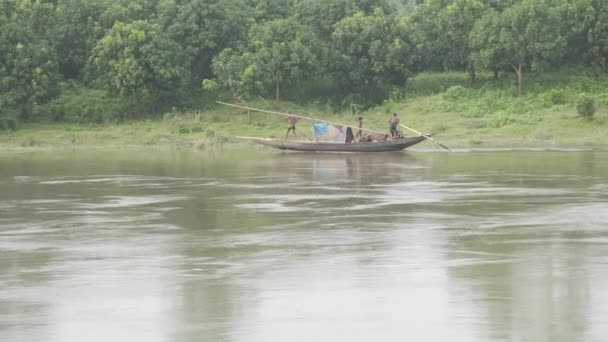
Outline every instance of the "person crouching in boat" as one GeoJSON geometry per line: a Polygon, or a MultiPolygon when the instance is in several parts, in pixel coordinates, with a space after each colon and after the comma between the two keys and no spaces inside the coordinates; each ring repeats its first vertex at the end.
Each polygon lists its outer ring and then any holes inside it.
{"type": "Polygon", "coordinates": [[[397,125],[398,125],[400,121],[398,117],[397,118],[397,113],[393,113],[392,117],[388,121],[390,125],[390,133],[392,138],[396,138],[397,136],[397,125]]]}
{"type": "Polygon", "coordinates": [[[290,112],[289,113],[288,111],[289,115],[287,118],[288,128],[287,130],[285,139],[287,139],[288,136],[290,131],[293,131],[294,138],[296,135],[296,130],[295,126],[298,120],[299,119],[290,112]]]}

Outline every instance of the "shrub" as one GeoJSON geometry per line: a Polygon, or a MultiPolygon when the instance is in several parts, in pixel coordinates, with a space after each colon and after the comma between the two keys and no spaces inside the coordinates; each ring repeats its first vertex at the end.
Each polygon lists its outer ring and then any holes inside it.
{"type": "Polygon", "coordinates": [[[17,117],[19,117],[19,110],[16,108],[3,108],[0,112],[0,132],[5,130],[16,131],[17,129],[17,117]]]}
{"type": "Polygon", "coordinates": [[[577,111],[579,115],[580,116],[586,119],[592,119],[595,112],[596,111],[595,102],[594,98],[591,97],[586,95],[581,95],[578,100],[576,105],[577,111]]]}
{"type": "Polygon", "coordinates": [[[565,93],[564,89],[558,88],[553,88],[549,93],[549,98],[552,104],[556,105],[565,104],[567,101],[566,93],[565,93]]]}
{"type": "Polygon", "coordinates": [[[441,94],[441,101],[437,101],[431,105],[439,110],[448,111],[466,112],[470,110],[472,106],[476,106],[478,104],[479,96],[476,96],[477,91],[474,89],[470,89],[460,86],[450,86],[445,92],[441,94]]]}
{"type": "Polygon", "coordinates": [[[175,132],[180,134],[199,133],[203,132],[204,130],[201,124],[200,123],[184,121],[176,121],[173,123],[175,128],[175,132]]]}
{"type": "Polygon", "coordinates": [[[465,88],[461,86],[450,86],[442,95],[442,96],[445,100],[456,101],[460,101],[469,97],[469,91],[465,88]]]}
{"type": "Polygon", "coordinates": [[[3,130],[5,130],[16,131],[17,127],[16,120],[12,118],[0,118],[0,131],[3,130]]]}
{"type": "Polygon", "coordinates": [[[79,124],[90,123],[100,123],[106,121],[122,121],[123,117],[133,106],[130,101],[118,98],[111,98],[103,91],[93,89],[89,89],[82,86],[71,84],[67,84],[61,96],[44,105],[39,105],[34,107],[34,116],[38,122],[63,122],[79,124]]]}

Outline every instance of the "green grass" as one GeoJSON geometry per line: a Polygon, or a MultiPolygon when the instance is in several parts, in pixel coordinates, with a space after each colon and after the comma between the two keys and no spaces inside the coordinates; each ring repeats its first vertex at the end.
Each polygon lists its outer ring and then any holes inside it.
{"type": "Polygon", "coordinates": [[[528,75],[525,84],[525,96],[518,98],[516,94],[516,86],[514,76],[508,73],[496,81],[492,80],[490,74],[481,74],[477,83],[473,86],[467,86],[466,74],[460,73],[436,74],[421,74],[410,82],[406,91],[396,100],[387,100],[383,105],[373,109],[376,114],[397,111],[400,115],[403,123],[408,122],[413,126],[425,131],[442,131],[440,139],[462,147],[474,146],[509,147],[588,147],[605,148],[608,143],[608,78],[596,79],[580,73],[574,76],[559,74],[528,75]],[[585,120],[578,116],[576,105],[577,100],[582,93],[595,99],[598,109],[593,120],[585,120]]]}
{"type": "MultiPolygon", "coordinates": [[[[505,74],[498,80],[493,80],[490,74],[481,73],[476,85],[468,86],[466,73],[423,73],[412,79],[404,89],[397,89],[380,105],[365,109],[353,104],[340,110],[313,100],[306,104],[284,101],[277,102],[258,98],[246,103],[247,106],[282,112],[290,111],[300,115],[323,118],[330,121],[354,124],[357,110],[364,118],[364,127],[386,131],[390,114],[397,111],[403,124],[423,132],[439,131],[436,139],[453,148],[484,147],[589,147],[608,150],[608,78],[594,78],[580,72],[573,75],[566,73],[547,73],[538,75],[526,74],[523,98],[516,97],[515,77],[511,74],[505,74]],[[595,100],[597,110],[592,120],[583,119],[577,114],[576,103],[582,94],[595,100]]],[[[125,120],[121,123],[68,124],[64,123],[32,124],[21,125],[16,132],[0,132],[0,145],[11,148],[100,147],[116,148],[135,147],[214,149],[247,144],[233,136],[284,137],[286,129],[285,117],[219,105],[211,106],[205,105],[206,110],[170,111],[155,120],[125,120]]],[[[310,122],[303,120],[296,127],[311,137],[310,122]]],[[[73,97],[56,101],[55,105],[79,101],[73,97]]],[[[89,93],[90,100],[99,97],[94,93],[89,93]]],[[[104,107],[98,102],[94,102],[100,110],[104,107]]],[[[80,117],[72,110],[70,117],[80,117]]],[[[104,114],[114,118],[121,114],[104,114]]],[[[223,97],[224,102],[237,102],[223,97]]],[[[413,134],[404,129],[407,135],[413,134]]]]}

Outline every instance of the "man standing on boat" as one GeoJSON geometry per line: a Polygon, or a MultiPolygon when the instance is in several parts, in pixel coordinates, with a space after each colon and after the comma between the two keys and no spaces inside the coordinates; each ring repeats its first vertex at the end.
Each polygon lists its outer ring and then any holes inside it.
{"type": "Polygon", "coordinates": [[[397,125],[398,125],[400,121],[398,117],[397,118],[397,113],[393,113],[392,117],[390,118],[388,122],[390,123],[390,129],[391,137],[394,138],[397,136],[397,125]]]}
{"type": "Polygon", "coordinates": [[[296,131],[295,126],[298,120],[299,119],[290,112],[288,112],[289,116],[287,118],[288,127],[285,139],[287,139],[288,136],[290,131],[293,131],[294,138],[296,135],[296,131]]]}
{"type": "Polygon", "coordinates": [[[362,138],[363,131],[362,130],[362,125],[363,125],[361,116],[360,115],[357,119],[356,126],[357,130],[355,136],[355,141],[359,141],[360,138],[362,138]]]}

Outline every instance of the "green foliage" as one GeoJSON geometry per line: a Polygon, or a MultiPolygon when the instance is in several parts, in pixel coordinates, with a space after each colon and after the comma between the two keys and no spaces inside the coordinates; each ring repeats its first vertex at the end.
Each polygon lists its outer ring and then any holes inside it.
{"type": "Polygon", "coordinates": [[[98,1],[78,0],[58,0],[54,15],[56,23],[50,30],[52,34],[51,39],[58,55],[59,67],[60,72],[66,77],[76,79],[81,78],[83,69],[91,53],[96,41],[95,18],[99,18],[103,10],[102,4],[98,1]]]}
{"type": "Polygon", "coordinates": [[[596,111],[596,107],[594,98],[584,94],[582,94],[577,101],[576,108],[579,115],[583,118],[588,119],[592,119],[596,111]]]}
{"type": "Polygon", "coordinates": [[[211,65],[212,59],[220,53],[223,49],[240,45],[246,38],[251,24],[247,16],[251,14],[247,6],[243,6],[242,2],[238,0],[207,1],[195,0],[187,0],[178,4],[170,1],[171,6],[164,6],[160,18],[173,41],[180,42],[180,48],[184,49],[185,61],[190,67],[190,85],[198,86],[203,79],[213,77],[211,65]]]}
{"type": "Polygon", "coordinates": [[[12,5],[14,10],[14,15],[12,19],[22,27],[27,27],[38,39],[48,41],[48,38],[53,35],[47,28],[57,26],[54,15],[54,6],[53,2],[45,1],[21,1],[19,0],[9,1],[4,0],[4,5],[12,5]]]}
{"type": "Polygon", "coordinates": [[[250,13],[256,23],[286,18],[291,16],[292,4],[292,0],[246,0],[240,5],[245,7],[250,13]]]}
{"type": "Polygon", "coordinates": [[[410,21],[406,18],[394,15],[386,16],[382,10],[378,9],[371,15],[366,15],[361,11],[352,16],[344,19],[336,24],[331,43],[330,68],[337,82],[350,91],[362,96],[372,93],[384,84],[396,84],[403,85],[412,74],[415,50],[412,41],[412,27],[410,21]]]}
{"type": "Polygon", "coordinates": [[[430,95],[442,93],[448,88],[454,86],[461,86],[466,83],[466,80],[462,78],[462,73],[458,72],[447,72],[441,73],[441,77],[436,73],[423,72],[415,76],[415,86],[408,82],[406,89],[407,93],[411,95],[430,95]]]}
{"type": "Polygon", "coordinates": [[[549,94],[549,98],[552,104],[557,105],[559,105],[566,104],[567,100],[566,93],[564,89],[559,88],[555,88],[550,90],[549,94]]]}
{"type": "Polygon", "coordinates": [[[247,61],[252,59],[249,52],[241,54],[236,50],[228,48],[220,53],[215,59],[213,63],[214,74],[218,76],[216,80],[205,79],[202,85],[204,90],[211,90],[215,89],[219,86],[227,87],[234,93],[236,97],[241,97],[247,93],[251,93],[262,86],[259,80],[264,75],[254,74],[254,69],[247,65],[247,61]]]}
{"type": "Polygon", "coordinates": [[[156,16],[157,9],[167,5],[167,1],[159,0],[98,0],[104,7],[104,12],[96,19],[97,25],[96,30],[102,34],[113,27],[117,22],[128,23],[136,21],[147,20],[156,16]]]}
{"type": "MultiPolygon", "coordinates": [[[[169,113],[166,113],[163,118],[163,121],[169,124],[173,132],[178,134],[182,134],[201,133],[205,131],[203,124],[201,121],[201,117],[200,113],[184,113],[173,110],[169,113]]],[[[206,133],[207,137],[211,137],[208,129],[206,133]]]]}
{"type": "Polygon", "coordinates": [[[488,67],[506,65],[514,69],[519,76],[518,95],[522,95],[524,69],[528,68],[532,70],[542,70],[547,63],[558,60],[561,56],[566,43],[566,39],[559,28],[559,13],[546,2],[539,0],[522,0],[522,1],[506,9],[502,12],[491,10],[476,24],[471,34],[471,45],[477,51],[473,57],[479,64],[488,67]]]}
{"type": "Polygon", "coordinates": [[[452,101],[461,101],[466,99],[470,96],[470,92],[465,88],[459,85],[455,86],[453,86],[447,89],[442,95],[442,96],[445,100],[452,101]]]}
{"type": "Polygon", "coordinates": [[[362,12],[368,15],[372,14],[376,8],[381,8],[386,13],[394,13],[395,9],[390,2],[383,0],[363,0],[359,1],[345,0],[328,0],[324,1],[312,0],[302,0],[295,3],[294,10],[296,19],[314,29],[321,39],[325,40],[329,40],[334,30],[335,24],[343,19],[351,16],[358,12],[362,12]]]}
{"type": "Polygon", "coordinates": [[[10,119],[1,119],[0,122],[0,129],[10,130],[11,131],[16,131],[17,129],[16,119],[12,119],[8,118],[10,119]]]}
{"type": "Polygon", "coordinates": [[[506,113],[494,121],[499,126],[542,108],[575,106],[573,102],[581,92],[592,94],[600,107],[608,104],[606,79],[580,79],[566,86],[547,86],[541,79],[544,71],[576,67],[576,75],[584,74],[591,65],[596,77],[608,72],[608,1],[597,0],[282,0],[0,0],[0,111],[17,121],[109,122],[154,115],[174,106],[179,110],[210,108],[215,97],[235,98],[246,102],[261,96],[314,104],[328,111],[368,107],[381,103],[393,106],[419,95],[441,94],[440,100],[422,111],[438,108],[481,119],[492,113],[506,113]],[[514,72],[519,76],[493,80],[482,76],[478,87],[466,88],[467,81],[450,74],[438,81],[424,72],[435,70],[469,71],[469,82],[485,72],[485,68],[499,73],[514,72]],[[518,106],[512,98],[515,84],[522,91],[524,73],[535,81],[525,83],[528,95],[518,106]],[[58,82],[66,80],[86,82],[87,90],[80,83],[61,88],[58,82]],[[415,88],[406,83],[414,74],[421,74],[415,88]],[[57,98],[65,87],[67,93],[57,98]]]}
{"type": "Polygon", "coordinates": [[[562,0],[559,7],[566,27],[569,33],[569,45],[570,49],[568,51],[569,59],[576,63],[580,63],[581,56],[588,63],[594,65],[599,69],[599,73],[608,73],[608,2],[601,0],[562,0]]]}
{"type": "Polygon", "coordinates": [[[287,98],[291,101],[303,104],[328,105],[339,99],[339,95],[340,93],[339,88],[334,80],[330,77],[324,78],[315,78],[298,82],[297,86],[288,88],[283,91],[283,97],[287,98]]]}
{"type": "Polygon", "coordinates": [[[594,78],[583,75],[573,76],[565,70],[565,73],[555,73],[530,76],[529,85],[531,93],[525,97],[517,97],[513,90],[514,81],[512,77],[502,78],[497,81],[491,80],[490,74],[482,73],[480,79],[480,84],[474,87],[466,87],[458,85],[444,86],[456,83],[464,84],[466,80],[465,74],[461,73],[437,74],[422,74],[413,79],[408,85],[409,93],[414,95],[414,99],[419,98],[427,99],[422,107],[429,112],[457,113],[462,117],[470,120],[471,128],[487,127],[498,128],[513,124],[528,125],[536,124],[542,120],[542,114],[550,107],[551,111],[567,109],[573,111],[576,104],[574,100],[587,89],[585,96],[596,100],[606,94],[606,83],[608,78],[594,78]],[[559,109],[553,107],[559,105],[559,109]]]}
{"type": "Polygon", "coordinates": [[[72,81],[62,84],[62,95],[46,104],[33,106],[32,110],[37,119],[44,122],[65,122],[77,124],[94,123],[121,122],[136,118],[140,118],[145,115],[151,116],[167,108],[157,108],[156,102],[156,98],[148,96],[143,96],[140,98],[132,98],[114,97],[103,90],[86,88],[74,81],[72,81]]]}
{"type": "Polygon", "coordinates": [[[448,55],[456,65],[464,65],[468,63],[470,58],[471,50],[469,39],[470,32],[478,19],[483,15],[486,8],[485,1],[479,0],[455,0],[447,5],[438,15],[437,20],[441,34],[442,42],[449,49],[454,51],[448,55]]]}
{"type": "Polygon", "coordinates": [[[295,10],[295,17],[301,22],[313,28],[322,39],[329,39],[334,30],[335,23],[343,19],[356,13],[357,9],[353,1],[345,0],[330,0],[326,1],[308,0],[303,0],[296,5],[295,10]]]}
{"type": "MultiPolygon", "coordinates": [[[[30,110],[33,105],[46,102],[58,94],[57,84],[58,80],[57,61],[51,47],[37,36],[31,26],[26,25],[15,18],[15,14],[11,13],[11,8],[4,7],[4,12],[0,11],[0,55],[0,110],[7,108],[17,108],[20,113],[20,118],[24,120],[33,119],[30,110]]],[[[21,10],[25,11],[31,8],[24,2],[22,7],[15,9],[16,14],[21,10]]]]}
{"type": "Polygon", "coordinates": [[[432,1],[420,1],[418,6],[412,17],[414,28],[414,39],[416,43],[418,52],[421,58],[416,61],[416,65],[419,70],[424,70],[428,71],[435,70],[440,70],[447,71],[448,65],[446,56],[449,56],[447,48],[442,42],[442,34],[436,19],[437,13],[441,11],[447,3],[447,1],[432,1]]]}
{"type": "Polygon", "coordinates": [[[146,21],[135,21],[130,23],[117,22],[96,45],[89,60],[89,79],[99,80],[106,90],[114,94],[125,96],[134,95],[140,95],[145,92],[155,93],[180,87],[187,70],[183,66],[183,53],[178,44],[170,38],[162,29],[160,25],[146,21]]]}
{"type": "Polygon", "coordinates": [[[263,92],[274,86],[276,100],[280,99],[280,85],[308,78],[315,75],[321,71],[320,58],[323,51],[319,51],[320,44],[315,34],[307,27],[302,25],[291,19],[278,19],[253,26],[249,34],[249,43],[243,50],[237,49],[225,49],[214,61],[214,70],[218,76],[218,83],[229,87],[238,93],[246,92],[251,93],[257,91],[263,92]]]}
{"type": "Polygon", "coordinates": [[[14,116],[8,113],[2,113],[4,114],[0,114],[0,132],[5,131],[16,131],[17,129],[17,121],[14,116]]]}
{"type": "Polygon", "coordinates": [[[203,90],[212,91],[217,90],[219,86],[216,80],[214,80],[206,79],[202,81],[202,88],[203,90]]]}
{"type": "Polygon", "coordinates": [[[487,1],[479,0],[456,0],[452,1],[438,0],[430,0],[422,3],[414,14],[414,20],[418,33],[417,41],[425,57],[422,63],[431,68],[443,68],[443,70],[465,67],[470,73],[470,82],[475,80],[475,68],[473,64],[472,54],[473,50],[470,40],[470,33],[476,23],[483,15],[487,8],[487,1]]]}

